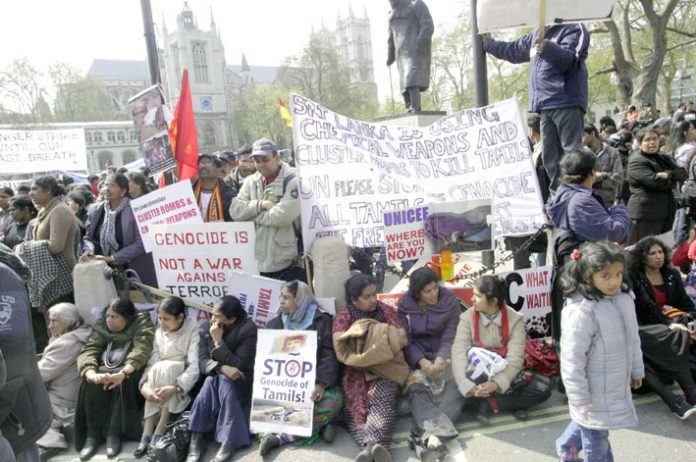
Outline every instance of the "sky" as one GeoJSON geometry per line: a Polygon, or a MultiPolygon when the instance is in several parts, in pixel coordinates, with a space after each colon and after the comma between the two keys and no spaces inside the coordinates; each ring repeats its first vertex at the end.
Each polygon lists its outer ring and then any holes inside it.
{"type": "MultiPolygon", "coordinates": [[[[3,51],[0,55],[0,68],[4,68],[15,58],[27,57],[36,68],[45,72],[49,65],[58,61],[67,63],[86,73],[93,59],[123,59],[146,60],[146,54],[140,0],[13,0],[3,6],[3,23],[0,27],[0,41],[3,45],[3,51]]],[[[209,29],[211,10],[222,38],[227,64],[239,64],[244,52],[250,65],[280,65],[284,57],[299,54],[308,40],[312,27],[319,29],[323,23],[327,28],[333,28],[338,14],[347,15],[349,4],[355,14],[362,16],[366,10],[371,22],[374,66],[381,100],[389,94],[389,74],[386,65],[387,15],[390,8],[388,0],[253,0],[244,2],[232,0],[189,0],[188,4],[193,11],[200,29],[209,29]]],[[[176,26],[176,17],[183,7],[184,2],[179,0],[151,0],[153,18],[158,37],[158,44],[162,42],[161,32],[162,21],[171,32],[176,26]]],[[[436,35],[439,26],[450,24],[460,13],[469,8],[469,2],[465,0],[426,0],[436,26],[436,35]]]]}

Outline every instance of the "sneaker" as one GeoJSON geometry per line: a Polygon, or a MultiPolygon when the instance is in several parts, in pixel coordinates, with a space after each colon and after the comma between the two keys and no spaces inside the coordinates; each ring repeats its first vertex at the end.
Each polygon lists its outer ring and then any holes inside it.
{"type": "Polygon", "coordinates": [[[335,426],[331,423],[330,423],[325,426],[324,427],[321,432],[321,436],[323,441],[329,444],[333,442],[335,438],[335,426]]]}
{"type": "Polygon", "coordinates": [[[515,412],[514,410],[513,415],[516,419],[520,421],[524,421],[529,419],[529,415],[526,409],[521,409],[516,411],[515,412]]]}
{"type": "Polygon", "coordinates": [[[696,406],[692,406],[686,402],[686,401],[683,397],[679,397],[673,402],[668,404],[669,407],[673,414],[682,420],[686,420],[693,415],[696,414],[696,406]]]}
{"type": "Polygon", "coordinates": [[[489,426],[491,424],[491,420],[493,416],[493,412],[486,400],[482,400],[479,405],[478,410],[476,417],[476,420],[480,423],[485,426],[489,426]]]}

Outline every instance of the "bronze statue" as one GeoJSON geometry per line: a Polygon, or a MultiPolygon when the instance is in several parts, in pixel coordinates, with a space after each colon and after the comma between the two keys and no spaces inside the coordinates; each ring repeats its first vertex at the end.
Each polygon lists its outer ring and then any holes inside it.
{"type": "Polygon", "coordinates": [[[400,87],[407,111],[416,112],[421,110],[420,93],[429,88],[431,56],[431,42],[434,29],[433,20],[425,3],[421,0],[389,0],[392,8],[389,18],[389,34],[387,67],[396,61],[400,79],[400,87]]]}

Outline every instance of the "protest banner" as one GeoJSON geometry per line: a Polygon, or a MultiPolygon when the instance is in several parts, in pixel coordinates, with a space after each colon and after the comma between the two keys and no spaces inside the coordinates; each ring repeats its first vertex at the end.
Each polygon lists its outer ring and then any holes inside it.
{"type": "Polygon", "coordinates": [[[424,225],[428,215],[428,206],[393,212],[386,212],[384,215],[384,229],[387,260],[390,264],[406,260],[418,259],[423,256],[430,256],[432,252],[430,240],[426,238],[424,225]]]}
{"type": "Polygon", "coordinates": [[[304,249],[309,249],[316,238],[331,235],[341,236],[351,246],[364,247],[384,245],[383,221],[385,212],[405,210],[435,202],[492,199],[494,236],[531,234],[544,223],[543,206],[537,178],[531,160],[531,152],[518,101],[511,99],[480,108],[464,110],[443,118],[428,127],[418,128],[359,121],[335,113],[300,95],[292,94],[293,130],[296,163],[299,171],[304,249]]]}
{"type": "Polygon", "coordinates": [[[259,328],[265,328],[267,323],[277,315],[280,307],[280,292],[284,281],[234,271],[229,281],[229,295],[234,295],[239,299],[243,307],[249,316],[259,328]]]}
{"type": "Polygon", "coordinates": [[[251,433],[262,433],[266,432],[283,433],[300,436],[311,436],[313,420],[313,403],[311,396],[315,385],[316,371],[317,331],[267,330],[263,329],[258,331],[258,337],[255,361],[250,426],[251,433]]]}
{"type": "Polygon", "coordinates": [[[606,19],[610,17],[616,0],[585,0],[581,1],[573,0],[506,0],[504,7],[506,11],[514,11],[516,14],[501,14],[501,2],[493,0],[477,0],[477,20],[479,33],[486,33],[503,29],[529,27],[537,28],[540,24],[540,11],[544,1],[545,6],[544,24],[549,25],[606,19]]]}
{"type": "Polygon", "coordinates": [[[209,304],[221,297],[229,294],[229,282],[233,271],[241,271],[254,274],[258,273],[257,261],[254,256],[255,230],[253,222],[235,222],[233,223],[181,224],[174,225],[160,224],[151,226],[150,235],[153,245],[152,252],[159,288],[180,297],[191,298],[199,302],[209,304]]]}
{"type": "Polygon", "coordinates": [[[147,88],[133,97],[129,101],[132,116],[140,145],[140,151],[145,163],[151,174],[162,172],[173,168],[176,164],[170,143],[167,122],[172,117],[167,108],[163,104],[164,99],[161,89],[157,84],[147,88]]]}
{"type": "Polygon", "coordinates": [[[62,129],[60,130],[0,130],[0,170],[1,174],[43,172],[68,170],[73,171],[87,171],[87,162],[85,138],[83,129],[62,129]]]}
{"type": "Polygon", "coordinates": [[[146,252],[152,252],[153,244],[150,236],[152,225],[161,224],[204,224],[195,199],[190,181],[181,181],[157,190],[130,201],[130,205],[133,211],[143,243],[146,252]]]}

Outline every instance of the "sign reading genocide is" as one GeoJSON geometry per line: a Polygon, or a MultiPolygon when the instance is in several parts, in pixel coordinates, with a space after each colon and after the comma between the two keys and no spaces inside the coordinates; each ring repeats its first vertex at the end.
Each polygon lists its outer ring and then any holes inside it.
{"type": "Polygon", "coordinates": [[[202,225],[152,225],[150,234],[153,244],[153,256],[159,288],[168,291],[177,296],[190,298],[203,303],[209,303],[229,293],[229,282],[233,271],[243,271],[247,273],[258,273],[257,262],[254,256],[255,231],[253,222],[236,222],[234,223],[209,223],[202,225]]]}
{"type": "Polygon", "coordinates": [[[86,143],[85,145],[84,129],[66,129],[62,130],[0,130],[0,172],[5,174],[12,173],[27,173],[57,171],[87,171],[86,143]]]}
{"type": "Polygon", "coordinates": [[[315,386],[317,339],[316,331],[272,330],[258,330],[257,347],[255,361],[250,428],[253,433],[262,433],[266,432],[283,433],[300,436],[311,436],[312,430],[314,401],[310,398],[315,386]]]}
{"type": "Polygon", "coordinates": [[[480,108],[464,110],[443,118],[426,128],[405,127],[354,120],[333,112],[314,102],[297,94],[292,94],[293,130],[295,157],[299,170],[304,247],[309,249],[316,238],[331,235],[341,236],[350,245],[361,247],[384,245],[383,221],[385,212],[408,209],[435,202],[492,199],[493,236],[531,234],[544,223],[543,206],[537,178],[531,160],[531,152],[518,101],[511,99],[480,108]]]}
{"type": "Polygon", "coordinates": [[[159,189],[130,201],[130,205],[134,213],[145,250],[151,253],[153,246],[150,234],[152,225],[159,224],[204,224],[194,196],[190,181],[180,181],[164,188],[159,189]]]}

